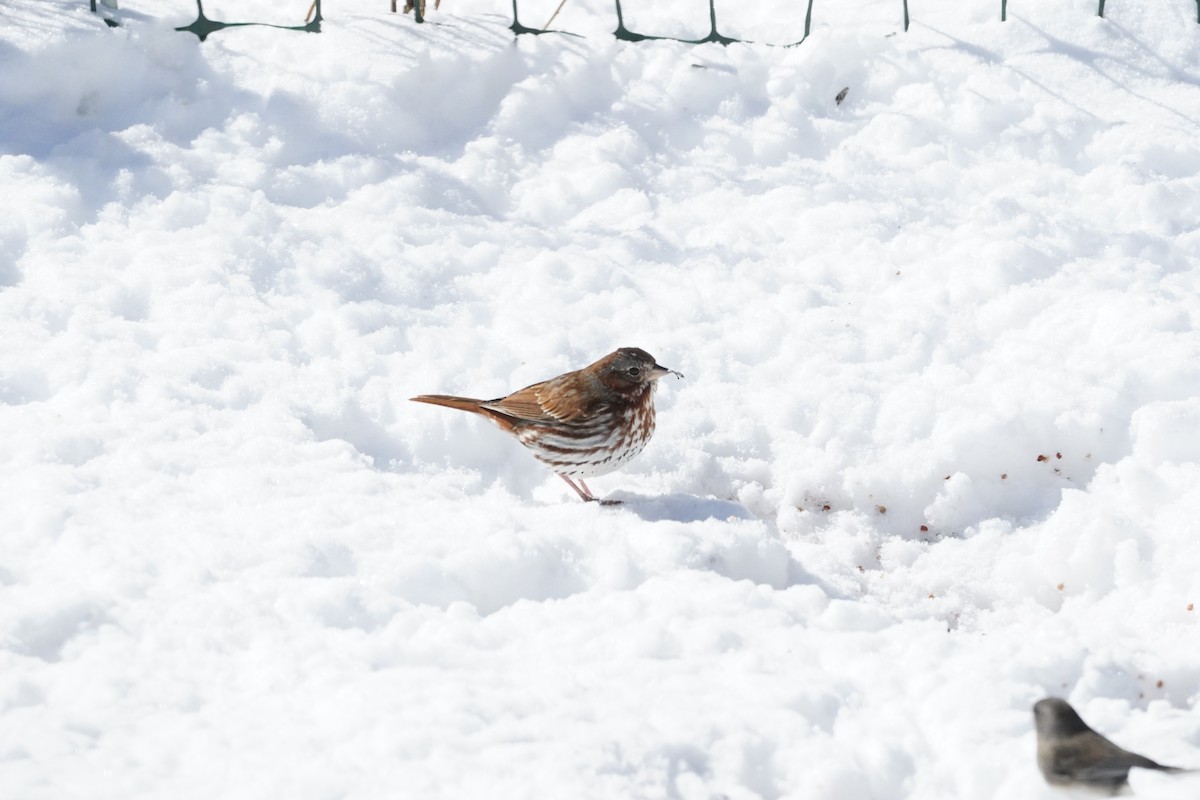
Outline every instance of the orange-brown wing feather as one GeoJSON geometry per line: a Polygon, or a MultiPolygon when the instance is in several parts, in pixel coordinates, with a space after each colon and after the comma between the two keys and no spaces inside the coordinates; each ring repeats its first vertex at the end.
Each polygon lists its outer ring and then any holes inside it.
{"type": "Polygon", "coordinates": [[[522,389],[504,398],[483,403],[481,407],[506,414],[523,421],[538,423],[573,422],[591,415],[594,411],[595,401],[586,399],[590,396],[584,389],[587,380],[580,372],[576,371],[522,389]]]}
{"type": "Polygon", "coordinates": [[[538,391],[544,384],[537,384],[520,390],[506,397],[484,403],[485,408],[514,417],[519,420],[531,422],[552,422],[557,421],[555,417],[547,413],[539,401],[538,391]]]}

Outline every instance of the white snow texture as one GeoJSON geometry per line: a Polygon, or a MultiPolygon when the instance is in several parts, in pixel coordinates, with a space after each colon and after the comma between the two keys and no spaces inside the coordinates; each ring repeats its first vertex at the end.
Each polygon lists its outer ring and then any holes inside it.
{"type": "MultiPolygon", "coordinates": [[[[0,15],[0,797],[10,800],[656,799],[1055,798],[1034,764],[1033,701],[1066,696],[1090,724],[1122,745],[1168,764],[1200,768],[1200,26],[1193,0],[1110,1],[1100,19],[1095,0],[1013,0],[1000,21],[1001,0],[913,0],[908,32],[898,0],[816,0],[805,42],[805,1],[715,2],[718,30],[737,44],[618,41],[612,0],[567,1],[546,35],[514,37],[508,0],[446,0],[419,25],[381,0],[325,1],[320,33],[236,26],[199,38],[173,29],[197,18],[191,0],[121,0],[110,29],[82,0],[5,0],[0,15]],[[621,346],[641,347],[687,378],[661,380],[656,434],[640,457],[590,486],[622,506],[584,503],[509,436],[472,414],[408,402],[422,392],[492,398],[586,364],[621,346]]],[[[638,34],[702,40],[711,30],[708,0],[624,0],[624,25],[638,34]]],[[[301,25],[308,0],[214,0],[203,7],[210,20],[301,25]]],[[[1133,772],[1138,796],[1198,798],[1200,776],[1133,772]]],[[[521,23],[541,26],[558,0],[520,0],[521,23]]]]}

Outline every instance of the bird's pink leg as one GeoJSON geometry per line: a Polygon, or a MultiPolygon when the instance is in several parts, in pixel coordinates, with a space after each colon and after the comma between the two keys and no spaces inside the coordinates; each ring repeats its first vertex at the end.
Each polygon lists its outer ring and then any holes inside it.
{"type": "Polygon", "coordinates": [[[598,500],[587,488],[582,479],[578,483],[584,485],[582,489],[566,475],[556,473],[561,478],[586,502],[598,500]]]}
{"type": "Polygon", "coordinates": [[[559,477],[563,479],[573,489],[574,489],[585,502],[598,502],[602,505],[620,505],[624,502],[620,500],[599,500],[591,491],[586,482],[581,479],[577,480],[578,485],[567,476],[559,474],[559,477]]]}

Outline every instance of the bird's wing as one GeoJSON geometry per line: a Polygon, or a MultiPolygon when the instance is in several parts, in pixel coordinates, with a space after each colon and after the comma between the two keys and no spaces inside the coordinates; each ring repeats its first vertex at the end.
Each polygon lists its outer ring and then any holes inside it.
{"type": "Polygon", "coordinates": [[[549,415],[538,400],[537,390],[542,384],[535,384],[505,397],[480,404],[484,408],[511,417],[518,421],[533,422],[555,422],[555,417],[549,415]]]}
{"type": "Polygon", "coordinates": [[[1127,775],[1131,768],[1139,768],[1166,771],[1176,771],[1176,768],[1161,765],[1148,758],[1132,753],[1125,752],[1121,755],[1089,766],[1078,769],[1076,774],[1086,779],[1100,779],[1122,775],[1127,775]]]}
{"type": "Polygon", "coordinates": [[[1139,765],[1095,764],[1089,764],[1075,767],[1063,773],[1076,780],[1091,783],[1118,781],[1122,781],[1127,778],[1130,768],[1139,765]]]}
{"type": "Polygon", "coordinates": [[[586,402],[579,379],[572,372],[562,376],[529,386],[503,398],[482,403],[481,407],[513,418],[517,421],[537,423],[574,422],[593,413],[595,404],[586,402]]]}
{"type": "Polygon", "coordinates": [[[1082,738],[1077,744],[1086,746],[1060,748],[1053,767],[1057,773],[1090,782],[1110,781],[1124,778],[1132,767],[1161,770],[1168,769],[1146,757],[1123,749],[1097,734],[1093,737],[1082,738]]]}

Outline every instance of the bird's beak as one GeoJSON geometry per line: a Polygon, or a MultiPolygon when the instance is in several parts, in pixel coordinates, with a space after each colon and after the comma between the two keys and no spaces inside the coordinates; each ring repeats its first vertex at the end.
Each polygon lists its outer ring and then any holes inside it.
{"type": "Polygon", "coordinates": [[[669,369],[656,364],[651,368],[649,376],[651,380],[657,380],[668,374],[673,374],[682,379],[684,376],[677,371],[669,369]]]}

